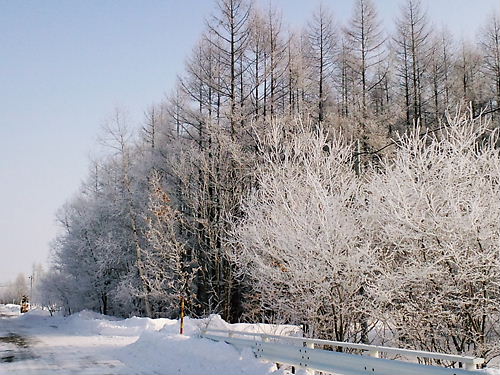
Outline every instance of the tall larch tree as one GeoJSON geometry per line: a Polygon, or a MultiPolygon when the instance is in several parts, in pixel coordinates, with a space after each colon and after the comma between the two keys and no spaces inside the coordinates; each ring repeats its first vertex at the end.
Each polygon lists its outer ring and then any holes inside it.
{"type": "Polygon", "coordinates": [[[370,105],[369,96],[372,91],[382,84],[386,74],[382,64],[386,55],[386,52],[384,47],[385,39],[381,24],[374,3],[370,0],[357,0],[354,9],[353,14],[348,25],[345,29],[346,38],[351,54],[350,65],[351,63],[351,72],[354,76],[354,80],[359,87],[360,95],[360,107],[363,118],[366,118],[370,105]]]}
{"type": "Polygon", "coordinates": [[[422,122],[423,118],[423,107],[424,101],[423,92],[424,76],[429,56],[429,43],[430,33],[428,25],[427,15],[424,11],[420,0],[407,0],[405,4],[402,6],[400,15],[396,22],[396,34],[394,38],[395,46],[395,50],[398,62],[398,70],[400,81],[404,94],[406,113],[406,123],[408,127],[414,122],[422,122]]]}
{"type": "Polygon", "coordinates": [[[317,87],[315,96],[317,104],[317,121],[320,126],[325,118],[325,107],[332,85],[328,85],[328,80],[330,80],[334,71],[338,39],[336,27],[331,12],[322,2],[314,13],[311,20],[307,25],[306,34],[309,50],[309,54],[310,64],[313,70],[311,79],[317,87]]]}

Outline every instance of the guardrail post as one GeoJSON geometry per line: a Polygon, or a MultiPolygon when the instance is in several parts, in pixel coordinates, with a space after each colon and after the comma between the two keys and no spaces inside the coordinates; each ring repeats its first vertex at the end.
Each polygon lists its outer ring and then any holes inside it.
{"type": "MultiPolygon", "coordinates": [[[[314,349],[314,345],[315,346],[313,342],[305,342],[305,347],[310,349],[314,349]]],[[[306,374],[309,375],[313,375],[315,374],[315,370],[308,368],[306,370],[306,374]]]]}
{"type": "Polygon", "coordinates": [[[467,370],[472,370],[470,371],[476,370],[476,365],[473,363],[467,362],[469,363],[464,363],[466,371],[467,370]]]}
{"type": "Polygon", "coordinates": [[[379,358],[379,351],[369,351],[367,352],[368,356],[376,358],[379,358]]]}

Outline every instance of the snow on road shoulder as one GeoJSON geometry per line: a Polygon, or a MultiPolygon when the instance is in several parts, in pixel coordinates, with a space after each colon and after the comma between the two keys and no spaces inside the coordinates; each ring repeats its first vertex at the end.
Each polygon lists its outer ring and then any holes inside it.
{"type": "Polygon", "coordinates": [[[157,331],[145,330],[136,342],[121,349],[118,358],[133,369],[137,363],[147,363],[152,372],[171,374],[257,374],[283,373],[283,371],[278,371],[275,364],[257,360],[250,349],[240,352],[231,345],[221,342],[217,342],[199,337],[200,329],[208,327],[216,329],[229,329],[237,331],[260,332],[272,333],[285,332],[291,333],[298,332],[298,328],[294,326],[279,326],[259,324],[254,325],[246,324],[228,324],[217,315],[213,315],[205,319],[195,319],[185,318],[185,335],[179,335],[179,324],[177,320],[167,321],[163,328],[157,331]]]}
{"type": "Polygon", "coordinates": [[[146,366],[152,373],[179,374],[228,374],[268,374],[277,370],[274,364],[257,361],[250,350],[240,353],[233,347],[225,343],[215,342],[205,339],[199,339],[187,336],[182,336],[178,334],[167,334],[163,332],[144,332],[136,342],[122,349],[118,356],[121,361],[134,370],[138,370],[146,366]]]}
{"type": "Polygon", "coordinates": [[[85,310],[63,319],[61,325],[75,333],[86,335],[119,336],[139,336],[145,331],[155,331],[160,329],[167,325],[175,324],[175,321],[168,319],[154,319],[135,317],[124,319],[120,319],[103,315],[90,311],[85,310]]]}
{"type": "Polygon", "coordinates": [[[226,322],[218,315],[210,315],[208,318],[198,319],[195,324],[200,328],[204,328],[228,330],[257,333],[263,333],[276,335],[295,336],[301,337],[303,333],[301,327],[294,325],[275,324],[253,323],[254,324],[246,323],[239,323],[231,324],[226,322]]]}
{"type": "Polygon", "coordinates": [[[4,305],[0,305],[0,317],[9,317],[16,316],[20,314],[20,305],[14,304],[8,304],[4,305]]]}

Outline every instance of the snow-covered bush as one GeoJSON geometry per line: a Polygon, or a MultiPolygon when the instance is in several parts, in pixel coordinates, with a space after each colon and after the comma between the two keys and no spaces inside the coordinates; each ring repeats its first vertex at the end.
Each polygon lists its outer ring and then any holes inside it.
{"type": "Polygon", "coordinates": [[[376,284],[372,286],[380,304],[380,315],[393,330],[398,345],[448,352],[473,352],[488,359],[499,354],[498,333],[500,318],[500,264],[499,255],[500,233],[500,155],[497,147],[498,133],[489,131],[486,123],[469,115],[448,118],[448,124],[441,131],[420,136],[418,129],[400,140],[394,159],[385,161],[380,172],[372,172],[367,186],[369,212],[365,219],[369,235],[368,241],[376,244],[377,263],[383,271],[376,284]]]}

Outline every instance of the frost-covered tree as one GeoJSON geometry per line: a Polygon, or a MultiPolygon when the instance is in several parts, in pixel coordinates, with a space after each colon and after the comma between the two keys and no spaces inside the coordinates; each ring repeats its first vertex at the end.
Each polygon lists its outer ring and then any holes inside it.
{"type": "Polygon", "coordinates": [[[420,136],[418,130],[400,140],[394,159],[384,163],[382,173],[373,173],[368,184],[368,202],[369,212],[366,223],[371,233],[370,241],[376,246],[377,261],[382,271],[374,288],[380,304],[379,315],[392,330],[398,345],[435,351],[468,352],[489,359],[499,354],[498,331],[500,320],[500,290],[498,282],[500,275],[500,258],[497,250],[500,240],[500,183],[500,155],[497,145],[499,132],[489,130],[487,124],[479,120],[473,120],[470,114],[448,118],[448,125],[441,131],[420,136]]]}
{"type": "Polygon", "coordinates": [[[150,246],[143,253],[145,273],[150,297],[155,300],[158,307],[155,312],[159,316],[165,315],[175,317],[177,316],[179,303],[181,298],[187,299],[190,305],[194,303],[193,282],[195,271],[193,267],[194,262],[192,254],[188,254],[188,248],[179,240],[178,236],[180,213],[173,208],[171,200],[162,186],[162,179],[159,171],[153,171],[150,177],[150,192],[147,216],[145,220],[147,224],[145,235],[150,246]]]}
{"type": "Polygon", "coordinates": [[[478,116],[488,104],[487,94],[488,88],[485,77],[481,72],[482,66],[482,56],[476,44],[462,40],[458,50],[457,57],[455,63],[455,74],[456,78],[454,84],[456,101],[472,108],[474,114],[478,116]]]}
{"type": "Polygon", "coordinates": [[[115,195],[115,207],[122,213],[125,227],[128,231],[133,249],[133,264],[130,268],[128,282],[124,284],[123,292],[130,290],[143,301],[143,308],[146,316],[152,316],[152,311],[149,299],[149,291],[142,254],[145,243],[143,232],[144,224],[141,213],[145,209],[147,198],[147,185],[146,178],[149,167],[148,163],[142,162],[142,150],[132,144],[133,133],[130,126],[126,112],[117,109],[105,124],[102,139],[103,145],[112,151],[108,164],[115,174],[118,189],[119,193],[115,195]]]}
{"type": "Polygon", "coordinates": [[[381,24],[374,3],[370,0],[356,0],[353,14],[348,25],[344,30],[351,55],[349,62],[356,86],[358,89],[359,105],[363,118],[366,118],[368,112],[372,110],[371,101],[369,101],[369,96],[371,92],[382,84],[386,74],[383,64],[386,54],[384,46],[385,40],[381,24]],[[377,74],[379,69],[382,69],[379,74],[377,74]]]}
{"type": "Polygon", "coordinates": [[[394,38],[395,53],[397,57],[397,70],[402,93],[403,91],[404,105],[406,116],[406,125],[410,126],[414,123],[422,122],[424,113],[424,106],[425,102],[423,86],[424,82],[423,78],[426,71],[429,55],[429,42],[430,34],[429,23],[427,15],[423,8],[421,0],[407,0],[401,8],[401,12],[396,24],[396,32],[394,38]]]}
{"type": "Polygon", "coordinates": [[[360,188],[360,179],[354,172],[352,147],[339,135],[328,137],[295,123],[295,127],[286,128],[282,125],[276,125],[266,141],[262,151],[264,155],[257,171],[259,189],[252,194],[243,207],[245,217],[235,225],[233,241],[234,250],[233,257],[244,277],[248,278],[256,295],[247,313],[255,313],[252,309],[258,308],[256,315],[263,314],[260,318],[307,325],[309,335],[319,335],[340,340],[361,340],[361,329],[360,322],[370,305],[360,302],[367,297],[360,291],[372,276],[373,269],[371,249],[361,235],[360,213],[364,205],[360,188]]]}
{"type": "Polygon", "coordinates": [[[428,118],[431,123],[436,124],[444,118],[446,113],[450,108],[452,97],[452,85],[453,81],[452,77],[453,71],[454,43],[452,37],[447,30],[442,30],[438,33],[431,34],[429,48],[430,50],[428,68],[425,76],[427,92],[425,95],[428,99],[428,118]]]}
{"type": "Polygon", "coordinates": [[[207,23],[208,33],[210,36],[207,40],[216,50],[220,58],[218,64],[223,73],[218,90],[229,102],[229,106],[226,116],[230,124],[230,133],[234,136],[238,130],[238,122],[243,121],[242,113],[241,109],[246,95],[244,86],[243,75],[247,68],[248,63],[245,57],[250,39],[249,27],[251,16],[251,4],[246,0],[217,0],[217,11],[207,23]]]}
{"type": "Polygon", "coordinates": [[[315,88],[314,98],[316,98],[317,108],[317,116],[318,124],[322,124],[325,118],[327,101],[331,96],[332,86],[331,81],[335,66],[338,44],[338,40],[337,32],[332,13],[322,2],[313,15],[306,30],[307,49],[307,60],[311,68],[311,74],[310,79],[313,83],[315,88]]]}
{"type": "MultiPolygon", "coordinates": [[[[99,192],[85,193],[65,205],[58,214],[58,219],[63,230],[54,241],[52,247],[53,265],[44,281],[54,286],[58,279],[65,284],[58,287],[60,294],[57,301],[68,313],[87,308],[104,313],[128,313],[118,307],[114,298],[114,293],[127,269],[133,262],[129,255],[131,249],[126,243],[132,239],[123,220],[116,199],[105,186],[98,186],[99,192]],[[59,275],[54,279],[51,274],[59,275]]],[[[49,295],[51,300],[58,298],[55,291],[49,295]]]]}
{"type": "Polygon", "coordinates": [[[483,61],[485,73],[489,79],[492,93],[497,106],[500,106],[500,15],[494,14],[489,18],[488,22],[482,30],[480,36],[480,42],[483,55],[483,61]]]}

